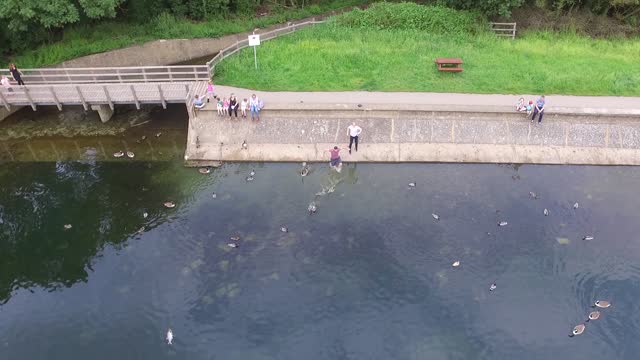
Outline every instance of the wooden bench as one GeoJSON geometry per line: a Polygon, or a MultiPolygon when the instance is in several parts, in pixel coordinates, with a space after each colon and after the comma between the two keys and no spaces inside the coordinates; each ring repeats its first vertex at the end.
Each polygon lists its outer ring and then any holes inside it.
{"type": "Polygon", "coordinates": [[[437,58],[435,61],[438,67],[438,71],[457,72],[462,72],[463,70],[462,66],[463,62],[461,58],[437,58]]]}

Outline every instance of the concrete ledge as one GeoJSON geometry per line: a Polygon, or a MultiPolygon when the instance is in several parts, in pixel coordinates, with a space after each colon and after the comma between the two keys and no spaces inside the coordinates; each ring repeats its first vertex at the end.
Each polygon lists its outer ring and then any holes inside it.
{"type": "Polygon", "coordinates": [[[346,149],[348,140],[346,127],[354,121],[363,128],[359,153],[343,156],[343,161],[366,162],[460,162],[613,165],[640,165],[640,123],[637,118],[618,117],[553,115],[546,117],[542,124],[532,123],[519,114],[500,114],[444,112],[378,111],[364,112],[342,111],[331,117],[325,112],[283,111],[264,112],[261,122],[218,116],[212,112],[202,112],[190,121],[189,136],[185,158],[196,166],[199,160],[240,161],[328,161],[328,149],[336,145],[346,149]],[[244,151],[241,145],[245,140],[249,147],[244,151]]]}
{"type": "MultiPolygon", "coordinates": [[[[342,150],[342,161],[347,162],[375,162],[379,163],[414,162],[496,163],[561,164],[586,165],[640,165],[640,149],[610,149],[575,147],[474,144],[417,144],[379,143],[362,145],[359,152],[349,155],[347,150],[342,150]]],[[[262,144],[250,146],[244,151],[237,144],[203,148],[196,155],[201,158],[241,162],[246,161],[257,162],[329,162],[329,154],[326,150],[334,146],[323,142],[322,144],[262,144]]],[[[190,159],[189,166],[198,166],[208,163],[190,159]]]]}

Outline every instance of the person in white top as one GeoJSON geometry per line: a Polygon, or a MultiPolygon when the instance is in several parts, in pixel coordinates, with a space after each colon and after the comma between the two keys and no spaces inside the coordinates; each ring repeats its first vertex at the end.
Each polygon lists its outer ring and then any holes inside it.
{"type": "Polygon", "coordinates": [[[0,80],[0,83],[8,92],[12,92],[13,91],[11,87],[10,81],[9,80],[6,76],[2,76],[0,80]]]}
{"type": "Polygon", "coordinates": [[[357,153],[358,149],[358,138],[362,131],[362,129],[353,122],[348,128],[348,134],[350,138],[349,147],[348,145],[349,150],[349,154],[351,154],[352,146],[352,145],[355,141],[355,150],[357,153]]]}

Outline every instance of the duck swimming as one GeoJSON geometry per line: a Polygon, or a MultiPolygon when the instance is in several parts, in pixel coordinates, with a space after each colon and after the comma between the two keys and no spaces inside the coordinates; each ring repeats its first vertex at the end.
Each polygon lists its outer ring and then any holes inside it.
{"type": "Polygon", "coordinates": [[[508,222],[504,221],[502,221],[498,223],[498,226],[502,226],[500,227],[508,225],[508,222]]]}
{"type": "Polygon", "coordinates": [[[252,169],[249,175],[252,177],[255,175],[255,170],[252,169]]]}
{"type": "Polygon", "coordinates": [[[579,203],[577,202],[575,203],[574,203],[573,207],[574,209],[578,209],[579,207],[579,203]]]}
{"type": "Polygon", "coordinates": [[[113,153],[113,157],[118,158],[120,158],[124,156],[126,154],[122,151],[118,151],[118,152],[113,153]]]}
{"type": "Polygon", "coordinates": [[[200,174],[208,174],[210,173],[210,169],[205,167],[201,168],[198,169],[200,170],[198,170],[200,174]]]}
{"type": "Polygon", "coordinates": [[[589,312],[588,319],[585,321],[595,320],[599,319],[601,313],[598,311],[594,311],[590,313],[589,312]]]}
{"type": "Polygon", "coordinates": [[[64,227],[65,230],[68,230],[72,228],[72,225],[70,224],[65,224],[64,227]]]}
{"type": "Polygon", "coordinates": [[[440,219],[439,215],[438,215],[434,213],[432,213],[432,217],[436,220],[439,220],[440,219]]]}
{"type": "Polygon", "coordinates": [[[415,188],[416,186],[416,182],[411,182],[408,184],[409,188],[415,188]]]}
{"type": "Polygon", "coordinates": [[[594,239],[594,237],[592,236],[586,236],[581,240],[584,240],[589,241],[594,239]]]}
{"type": "Polygon", "coordinates": [[[286,233],[288,232],[288,228],[284,226],[283,226],[280,228],[281,232],[286,233]]]}
{"type": "Polygon", "coordinates": [[[549,214],[548,208],[547,210],[546,207],[543,211],[543,214],[546,216],[550,215],[549,214]]]}
{"type": "Polygon", "coordinates": [[[452,265],[453,267],[457,267],[460,266],[460,261],[455,261],[452,265]]]}
{"type": "Polygon", "coordinates": [[[584,331],[586,327],[584,324],[579,324],[574,327],[571,334],[568,336],[571,337],[578,335],[581,335],[584,331]]]}
{"type": "Polygon", "coordinates": [[[609,301],[603,300],[597,300],[599,301],[595,301],[594,306],[596,307],[603,308],[607,308],[611,306],[611,304],[609,301]]]}
{"type": "Polygon", "coordinates": [[[313,201],[309,204],[308,209],[309,214],[312,214],[316,212],[317,211],[317,207],[315,202],[313,201]]]}
{"type": "Polygon", "coordinates": [[[227,246],[231,248],[237,248],[238,246],[238,244],[234,243],[228,243],[227,246]]]}
{"type": "Polygon", "coordinates": [[[174,208],[176,206],[175,203],[168,201],[170,202],[165,202],[163,205],[167,208],[174,208]]]}
{"type": "Polygon", "coordinates": [[[171,329],[169,328],[166,335],[166,340],[168,345],[172,345],[173,335],[173,333],[171,329]]]}
{"type": "Polygon", "coordinates": [[[497,289],[497,285],[496,283],[492,283],[490,286],[489,291],[493,291],[497,289]]]}
{"type": "Polygon", "coordinates": [[[236,235],[235,236],[231,236],[230,239],[231,240],[236,242],[241,240],[240,236],[236,235]]]}
{"type": "Polygon", "coordinates": [[[128,158],[134,158],[135,156],[135,154],[133,152],[129,151],[127,151],[126,154],[128,158]]]}

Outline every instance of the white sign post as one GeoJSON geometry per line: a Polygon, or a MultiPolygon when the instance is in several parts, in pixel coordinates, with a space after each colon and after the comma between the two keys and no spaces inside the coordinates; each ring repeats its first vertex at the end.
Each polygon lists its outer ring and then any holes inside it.
{"type": "Polygon", "coordinates": [[[254,33],[253,34],[248,36],[248,40],[249,46],[252,46],[254,50],[254,60],[255,68],[257,71],[257,58],[256,47],[260,45],[260,35],[254,33]]]}

